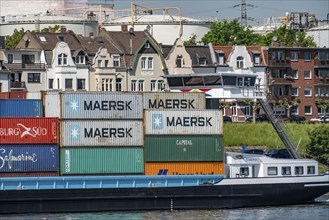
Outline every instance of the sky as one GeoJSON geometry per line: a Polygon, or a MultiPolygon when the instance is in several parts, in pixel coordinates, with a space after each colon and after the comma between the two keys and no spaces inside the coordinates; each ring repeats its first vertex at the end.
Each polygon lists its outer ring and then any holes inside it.
{"type": "MultiPolygon", "coordinates": [[[[182,10],[183,16],[197,18],[212,17],[229,20],[238,19],[241,15],[241,0],[141,0],[135,0],[134,3],[145,7],[159,8],[170,7],[177,7],[182,10]]],[[[315,14],[319,20],[323,20],[327,19],[327,15],[329,12],[329,0],[246,0],[247,8],[247,17],[249,18],[248,23],[252,24],[258,22],[262,24],[267,17],[273,17],[284,16],[286,12],[307,12],[311,14],[315,14]]],[[[123,9],[130,9],[131,0],[88,0],[90,3],[95,4],[114,3],[114,9],[118,10],[123,9]]]]}

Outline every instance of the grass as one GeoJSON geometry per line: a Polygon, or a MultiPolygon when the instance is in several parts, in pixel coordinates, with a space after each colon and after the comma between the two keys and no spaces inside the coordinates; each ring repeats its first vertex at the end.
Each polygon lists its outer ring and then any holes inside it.
{"type": "MultiPolygon", "coordinates": [[[[261,146],[267,149],[280,148],[285,148],[285,147],[278,135],[275,131],[271,123],[265,122],[260,123],[224,123],[224,146],[228,147],[233,146],[243,146],[241,145],[250,146],[261,146]]],[[[310,144],[310,139],[307,131],[313,129],[321,124],[306,124],[286,123],[287,129],[291,135],[293,143],[297,146],[298,142],[300,141],[298,150],[302,153],[305,152],[306,147],[310,144]]],[[[325,124],[327,125],[329,130],[329,124],[325,124]]]]}

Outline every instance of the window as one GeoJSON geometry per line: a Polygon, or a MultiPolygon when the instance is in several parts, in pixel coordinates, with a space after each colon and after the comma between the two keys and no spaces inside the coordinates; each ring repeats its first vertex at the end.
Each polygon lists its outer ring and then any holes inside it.
{"type": "Polygon", "coordinates": [[[39,36],[40,41],[43,42],[47,42],[46,38],[43,36],[39,36]]]}
{"type": "Polygon", "coordinates": [[[312,106],[305,106],[304,113],[305,111],[305,115],[312,115],[312,106]]]}
{"type": "Polygon", "coordinates": [[[64,37],[65,36],[62,35],[58,36],[59,41],[65,41],[64,37]]]}
{"type": "Polygon", "coordinates": [[[304,79],[311,79],[311,71],[309,70],[305,70],[304,73],[304,79]]]}
{"type": "Polygon", "coordinates": [[[282,167],[282,175],[291,175],[291,167],[282,167]]]}
{"type": "Polygon", "coordinates": [[[105,63],[104,67],[107,68],[105,67],[109,67],[109,60],[105,60],[104,63],[105,63]]]}
{"type": "Polygon", "coordinates": [[[312,96],[311,88],[304,88],[304,96],[308,97],[312,96]]]}
{"type": "Polygon", "coordinates": [[[307,166],[307,174],[315,174],[315,167],[313,166],[307,166]]]}
{"type": "Polygon", "coordinates": [[[240,170],[240,176],[249,176],[249,168],[247,167],[241,167],[240,170]]]}
{"type": "Polygon", "coordinates": [[[138,91],[144,91],[144,80],[139,80],[138,83],[138,91]]]}
{"type": "Polygon", "coordinates": [[[296,87],[292,87],[291,90],[291,96],[298,96],[298,88],[296,87]]]}
{"type": "Polygon", "coordinates": [[[8,63],[13,63],[13,54],[9,54],[7,55],[8,61],[8,63]]]}
{"type": "Polygon", "coordinates": [[[102,62],[103,64],[102,60],[98,60],[97,64],[98,62],[98,66],[99,68],[102,67],[102,62]]]}
{"type": "Polygon", "coordinates": [[[204,57],[200,57],[199,60],[199,65],[204,66],[207,64],[207,59],[204,57]]]}
{"type": "Polygon", "coordinates": [[[113,67],[120,67],[120,56],[118,55],[113,55],[113,67]]]}
{"type": "Polygon", "coordinates": [[[284,60],[285,59],[284,52],[282,51],[273,51],[272,54],[272,60],[284,60]]]}
{"type": "Polygon", "coordinates": [[[310,61],[311,59],[311,53],[309,52],[304,52],[304,61],[310,61]]]}
{"type": "Polygon", "coordinates": [[[273,110],[273,114],[276,115],[285,115],[285,108],[280,106],[274,106],[273,110]]]}
{"type": "Polygon", "coordinates": [[[296,166],[295,169],[295,175],[303,175],[303,167],[301,166],[296,166]]]}
{"type": "Polygon", "coordinates": [[[156,91],[156,80],[151,80],[151,85],[150,83],[151,91],[156,91]]]}
{"type": "Polygon", "coordinates": [[[180,68],[183,67],[183,57],[180,55],[178,55],[176,59],[176,67],[180,68]]]}
{"type": "Polygon", "coordinates": [[[62,53],[63,54],[59,54],[58,57],[58,65],[63,66],[63,65],[67,65],[67,55],[62,53]]]}
{"type": "Polygon", "coordinates": [[[40,73],[28,73],[28,82],[31,83],[40,83],[40,73]]]}
{"type": "Polygon", "coordinates": [[[146,57],[142,57],[141,60],[141,67],[143,70],[146,69],[146,57]]]}
{"type": "Polygon", "coordinates": [[[240,56],[238,57],[237,58],[237,64],[236,62],[237,65],[238,70],[239,69],[244,68],[244,58],[240,56]]]}
{"type": "Polygon", "coordinates": [[[296,52],[291,52],[290,57],[291,57],[291,61],[298,61],[298,53],[296,52]]]}
{"type": "Polygon", "coordinates": [[[85,90],[85,79],[77,79],[77,90],[85,90]]]}
{"type": "Polygon", "coordinates": [[[298,79],[298,71],[296,70],[292,70],[291,74],[291,78],[294,79],[298,79]]]}
{"type": "MultiPolygon", "coordinates": [[[[138,80],[132,80],[131,83],[131,91],[138,91],[136,89],[137,81],[138,80]]],[[[152,90],[151,89],[151,91],[152,91],[152,90]]]]}
{"type": "Polygon", "coordinates": [[[273,78],[284,78],[285,75],[287,75],[287,71],[286,70],[278,69],[276,70],[272,70],[271,75],[273,78]]]}
{"type": "Polygon", "coordinates": [[[33,55],[23,54],[22,57],[22,63],[25,64],[34,64],[35,62],[35,56],[33,55]]]}
{"type": "Polygon", "coordinates": [[[73,89],[73,79],[65,79],[65,89],[73,89]]]}
{"type": "Polygon", "coordinates": [[[298,115],[298,107],[296,106],[292,106],[290,110],[292,116],[293,115],[298,115]]]}
{"type": "Polygon", "coordinates": [[[324,51],[321,51],[317,54],[319,54],[319,60],[322,61],[328,61],[329,59],[329,52],[324,51]]]}
{"type": "Polygon", "coordinates": [[[85,64],[85,56],[83,55],[79,55],[75,57],[75,63],[78,64],[85,64]]]}
{"type": "Polygon", "coordinates": [[[158,91],[162,91],[164,88],[164,81],[163,80],[159,80],[158,83],[158,91]]]}
{"type": "Polygon", "coordinates": [[[48,79],[48,87],[49,89],[53,89],[53,83],[54,79],[48,79]]]}
{"type": "Polygon", "coordinates": [[[255,54],[254,57],[254,64],[259,65],[260,63],[260,54],[255,54]]]}
{"type": "Polygon", "coordinates": [[[268,167],[268,173],[269,177],[271,175],[277,175],[277,167],[268,167]]]}
{"type": "Polygon", "coordinates": [[[217,56],[219,66],[220,65],[224,65],[224,54],[222,53],[218,53],[217,56]]]}
{"type": "Polygon", "coordinates": [[[150,44],[149,43],[145,43],[145,48],[150,48],[150,44]]]}
{"type": "Polygon", "coordinates": [[[116,81],[116,91],[122,91],[122,79],[121,78],[117,78],[116,81]]]}
{"type": "Polygon", "coordinates": [[[153,59],[154,58],[150,57],[148,59],[148,69],[153,69],[153,59]]]}
{"type": "Polygon", "coordinates": [[[112,79],[102,79],[102,91],[113,91],[112,86],[112,79]]]}
{"type": "Polygon", "coordinates": [[[243,78],[241,77],[237,77],[237,86],[242,87],[243,85],[243,78]]]}

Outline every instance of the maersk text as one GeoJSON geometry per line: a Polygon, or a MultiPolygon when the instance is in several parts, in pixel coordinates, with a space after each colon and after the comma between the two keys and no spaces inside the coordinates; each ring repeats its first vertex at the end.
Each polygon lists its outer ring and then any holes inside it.
{"type": "Polygon", "coordinates": [[[169,127],[170,126],[174,126],[191,127],[212,127],[211,121],[212,119],[212,117],[173,117],[167,117],[166,121],[167,123],[165,124],[169,127]]]}
{"type": "Polygon", "coordinates": [[[129,137],[132,138],[132,128],[94,128],[89,128],[91,129],[84,128],[84,137],[87,138],[94,138],[98,137],[105,138],[125,138],[129,137]]]}
{"type": "Polygon", "coordinates": [[[119,111],[132,110],[131,103],[132,105],[132,101],[115,101],[112,100],[108,101],[84,101],[84,110],[88,110],[93,111],[95,110],[110,111],[114,110],[119,111]]]}

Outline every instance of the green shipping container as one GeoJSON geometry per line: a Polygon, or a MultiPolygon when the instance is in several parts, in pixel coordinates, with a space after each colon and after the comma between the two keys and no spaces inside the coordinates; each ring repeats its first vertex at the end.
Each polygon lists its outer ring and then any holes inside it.
{"type": "Polygon", "coordinates": [[[81,148],[75,147],[70,148],[61,148],[61,157],[60,159],[61,173],[63,175],[79,174],[98,175],[105,175],[128,174],[144,174],[144,152],[143,148],[139,147],[124,147],[98,148],[94,147],[90,148],[85,147],[81,148]]]}
{"type": "Polygon", "coordinates": [[[146,162],[212,162],[219,162],[223,161],[224,154],[223,139],[222,137],[217,135],[207,136],[190,136],[181,135],[177,136],[147,136],[145,139],[145,158],[146,162]]]}

